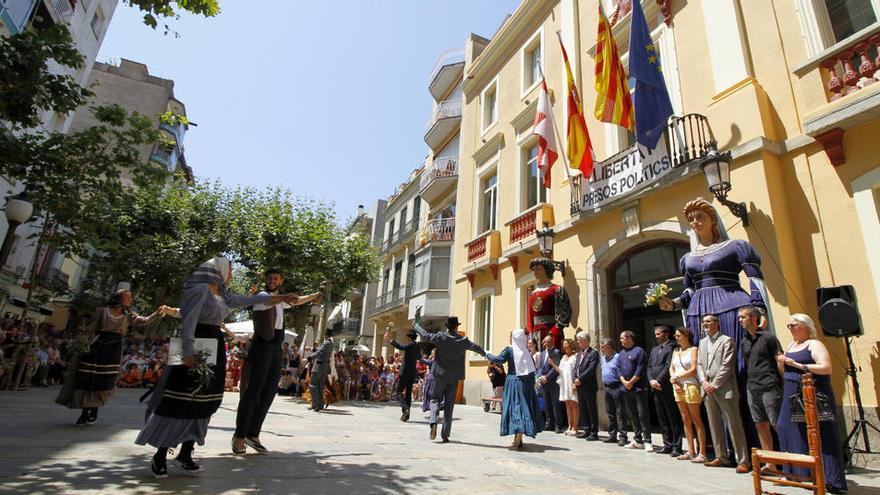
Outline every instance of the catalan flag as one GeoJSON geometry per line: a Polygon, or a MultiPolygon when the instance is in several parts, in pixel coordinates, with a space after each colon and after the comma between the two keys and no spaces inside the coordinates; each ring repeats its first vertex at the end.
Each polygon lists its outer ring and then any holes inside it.
{"type": "Polygon", "coordinates": [[[560,37],[559,39],[567,75],[568,100],[567,119],[568,123],[567,144],[567,155],[570,167],[579,169],[585,177],[590,177],[593,169],[593,153],[589,133],[584,118],[582,102],[577,89],[565,48],[560,37]]]}
{"type": "Polygon", "coordinates": [[[600,4],[595,67],[595,86],[598,96],[595,107],[595,116],[599,121],[617,124],[634,132],[635,124],[632,99],[628,85],[626,72],[619,57],[617,45],[614,40],[609,22],[600,4]]]}

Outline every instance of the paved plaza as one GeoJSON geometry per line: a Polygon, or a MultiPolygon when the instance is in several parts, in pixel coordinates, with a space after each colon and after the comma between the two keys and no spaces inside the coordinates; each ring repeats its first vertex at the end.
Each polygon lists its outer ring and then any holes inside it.
{"type": "MultiPolygon", "coordinates": [[[[449,444],[431,443],[426,421],[419,409],[407,425],[399,422],[399,410],[391,404],[359,403],[336,404],[320,415],[310,412],[301,400],[278,396],[266,422],[262,441],[272,452],[266,455],[232,456],[229,446],[239,394],[227,393],[220,411],[213,417],[206,445],[195,450],[204,470],[191,477],[169,464],[169,479],[154,480],[147,465],[154,449],[133,444],[145,409],[136,401],[144,390],[119,390],[93,426],[77,427],[73,425],[78,413],[52,403],[57,387],[16,392],[0,392],[0,494],[144,494],[151,493],[204,494],[317,494],[430,493],[664,494],[752,494],[752,483],[749,475],[736,475],[732,469],[707,468],[657,455],[543,432],[520,453],[508,449],[510,438],[498,437],[498,415],[472,406],[456,406],[452,440],[449,444]]],[[[880,473],[871,472],[850,477],[850,494],[880,494],[880,473]]]]}

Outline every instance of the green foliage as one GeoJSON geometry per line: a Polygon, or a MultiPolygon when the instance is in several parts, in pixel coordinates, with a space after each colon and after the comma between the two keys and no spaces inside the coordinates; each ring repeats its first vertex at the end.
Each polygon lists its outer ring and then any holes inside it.
{"type": "Polygon", "coordinates": [[[40,31],[29,30],[14,36],[0,37],[0,119],[12,126],[12,130],[35,127],[39,124],[42,111],[51,110],[62,114],[71,112],[84,103],[92,93],[86,89],[79,86],[71,76],[53,74],[49,72],[48,61],[53,60],[62,67],[78,71],[85,61],[73,45],[69,31],[62,25],[56,25],[49,29],[40,31]]]}
{"type": "Polygon", "coordinates": [[[172,127],[176,127],[179,125],[189,125],[189,122],[186,116],[175,113],[171,111],[167,111],[159,115],[159,122],[162,124],[168,125],[172,127]]]}
{"type": "MultiPolygon", "coordinates": [[[[140,9],[144,14],[144,24],[155,29],[158,27],[159,19],[167,19],[169,18],[178,19],[181,11],[188,12],[192,14],[201,15],[207,17],[214,17],[220,13],[220,8],[218,0],[124,0],[127,5],[140,9]]],[[[169,24],[163,24],[165,34],[172,33],[178,35],[170,29],[169,24]]]]}

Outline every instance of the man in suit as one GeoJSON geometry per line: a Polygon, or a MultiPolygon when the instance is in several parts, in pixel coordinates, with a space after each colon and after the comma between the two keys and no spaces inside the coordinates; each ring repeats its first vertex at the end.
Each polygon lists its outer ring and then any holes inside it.
{"type": "Polygon", "coordinates": [[[664,446],[654,452],[661,454],[668,454],[674,457],[682,455],[681,447],[682,431],[681,416],[674,398],[669,371],[673,352],[676,347],[674,342],[670,338],[670,328],[664,325],[659,325],[654,328],[655,339],[657,344],[651,351],[648,363],[647,373],[653,401],[661,428],[664,446]]]}
{"type": "Polygon", "coordinates": [[[735,347],[732,339],[721,333],[717,315],[703,315],[702,324],[707,336],[699,341],[697,372],[708,417],[711,435],[716,458],[704,464],[710,468],[729,464],[723,420],[728,425],[736,459],[736,473],[749,473],[748,447],[739,410],[739,396],[735,373],[736,361],[735,347]]]}
{"type": "Polygon", "coordinates": [[[552,430],[559,434],[565,431],[566,419],[563,415],[563,407],[559,399],[558,371],[551,365],[550,360],[558,366],[561,361],[561,353],[554,345],[554,339],[552,335],[546,335],[541,343],[543,350],[540,355],[540,360],[537,372],[538,377],[537,381],[540,384],[545,406],[546,422],[544,429],[548,431],[552,430]]]}
{"type": "Polygon", "coordinates": [[[333,345],[332,339],[329,335],[324,341],[311,355],[310,393],[311,397],[311,409],[315,412],[319,412],[324,409],[323,394],[327,377],[331,372],[331,364],[333,345]]]}
{"type": "Polygon", "coordinates": [[[397,383],[397,392],[402,412],[400,420],[405,422],[409,420],[412,398],[412,389],[416,376],[416,364],[420,357],[420,346],[415,341],[417,333],[411,329],[407,334],[410,342],[406,344],[402,344],[396,340],[391,338],[390,329],[385,332],[384,339],[386,343],[390,343],[393,347],[404,352],[403,357],[402,364],[399,371],[399,377],[397,383]]]}
{"type": "Polygon", "coordinates": [[[436,358],[432,366],[432,372],[435,382],[430,404],[430,437],[433,441],[436,437],[438,416],[441,402],[443,405],[443,425],[441,433],[442,443],[448,443],[451,431],[454,403],[459,380],[464,379],[465,369],[465,352],[469,350],[485,357],[486,352],[478,345],[472,342],[466,337],[459,335],[457,329],[460,325],[457,317],[448,317],[446,325],[446,331],[430,332],[420,326],[421,306],[416,311],[414,329],[418,336],[436,346],[436,358]]]}
{"type": "Polygon", "coordinates": [[[582,434],[576,435],[580,438],[584,438],[588,441],[598,441],[598,411],[596,397],[598,392],[597,371],[599,360],[599,353],[590,346],[590,336],[588,332],[582,330],[576,334],[578,349],[575,368],[575,385],[577,389],[577,397],[580,410],[580,416],[584,421],[585,428],[582,434]]]}

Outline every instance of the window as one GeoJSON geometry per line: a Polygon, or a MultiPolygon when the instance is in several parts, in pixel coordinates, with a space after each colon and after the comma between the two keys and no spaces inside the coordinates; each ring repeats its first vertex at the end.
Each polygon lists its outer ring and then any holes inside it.
{"type": "Polygon", "coordinates": [[[488,176],[481,180],[482,189],[481,206],[480,233],[495,230],[497,225],[498,194],[497,179],[497,172],[493,172],[488,176]]]}
{"type": "Polygon", "coordinates": [[[402,278],[402,272],[403,260],[400,260],[395,263],[394,268],[394,277],[393,290],[395,291],[395,295],[398,296],[400,295],[400,291],[402,278]]]}
{"type": "Polygon", "coordinates": [[[421,212],[420,214],[421,203],[421,199],[419,196],[415,196],[413,203],[413,213],[412,215],[413,229],[418,228],[420,220],[421,212]]]}
{"type": "Polygon", "coordinates": [[[523,147],[522,152],[522,157],[524,185],[525,201],[523,210],[533,207],[536,205],[547,201],[547,190],[543,184],[543,171],[538,168],[538,143],[534,142],[523,147]]]}
{"type": "Polygon", "coordinates": [[[407,222],[407,218],[408,210],[405,205],[401,210],[400,214],[400,218],[399,225],[401,226],[400,231],[409,231],[409,225],[407,222]]]}
{"type": "Polygon", "coordinates": [[[96,38],[100,38],[101,33],[103,29],[104,21],[105,20],[104,15],[100,7],[98,7],[95,12],[91,21],[90,25],[94,35],[96,38]]]}
{"type": "Polygon", "coordinates": [[[530,90],[540,81],[541,77],[542,49],[542,32],[537,32],[529,41],[524,48],[522,54],[522,67],[523,71],[522,78],[522,93],[524,94],[530,90]]]}
{"type": "Polygon", "coordinates": [[[492,296],[486,296],[476,300],[476,317],[473,341],[485,349],[490,349],[489,339],[492,317],[492,296]]]}
{"type": "Polygon", "coordinates": [[[383,295],[390,291],[390,283],[391,267],[385,269],[383,277],[382,292],[383,295]]]}
{"type": "Polygon", "coordinates": [[[395,219],[393,218],[388,222],[387,231],[387,242],[390,244],[392,241],[393,236],[395,232],[395,219]]]}
{"type": "Polygon", "coordinates": [[[831,28],[834,37],[834,41],[838,42],[869,26],[877,21],[877,14],[871,0],[824,0],[825,5],[831,28]]]}
{"type": "Polygon", "coordinates": [[[497,119],[497,81],[493,81],[489,87],[483,92],[482,99],[482,128],[484,131],[493,125],[497,119]]]}
{"type": "Polygon", "coordinates": [[[449,284],[451,248],[447,247],[435,248],[431,251],[429,274],[429,289],[449,290],[449,284]]]}
{"type": "Polygon", "coordinates": [[[428,277],[426,277],[426,270],[429,265],[430,256],[430,252],[426,251],[417,256],[414,263],[413,268],[414,274],[413,272],[412,292],[416,294],[428,289],[428,277]]]}
{"type": "Polygon", "coordinates": [[[530,284],[520,287],[520,307],[519,307],[521,327],[525,328],[527,324],[528,306],[528,299],[532,292],[536,287],[535,283],[530,283],[530,284]]]}

